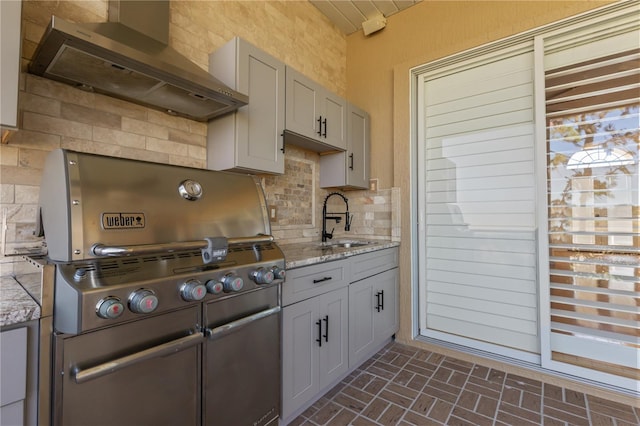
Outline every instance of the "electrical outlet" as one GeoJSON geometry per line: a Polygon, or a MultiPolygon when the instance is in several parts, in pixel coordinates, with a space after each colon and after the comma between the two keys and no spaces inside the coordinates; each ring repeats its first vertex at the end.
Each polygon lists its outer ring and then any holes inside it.
{"type": "Polygon", "coordinates": [[[378,190],[378,179],[376,178],[374,179],[370,179],[369,182],[369,190],[372,191],[377,192],[378,190]]]}
{"type": "Polygon", "coordinates": [[[270,222],[277,222],[277,208],[275,205],[271,205],[268,207],[269,213],[269,218],[270,222]]]}

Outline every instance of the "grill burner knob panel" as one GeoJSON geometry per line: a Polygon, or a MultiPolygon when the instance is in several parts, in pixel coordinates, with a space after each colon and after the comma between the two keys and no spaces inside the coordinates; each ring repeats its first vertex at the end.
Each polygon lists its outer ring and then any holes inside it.
{"type": "Polygon", "coordinates": [[[146,289],[140,289],[135,291],[130,295],[129,300],[129,308],[132,312],[137,313],[144,314],[153,312],[157,308],[158,304],[158,299],[155,295],[153,291],[146,289]]]}
{"type": "Polygon", "coordinates": [[[189,280],[183,284],[180,289],[180,293],[183,299],[189,302],[202,300],[207,294],[207,289],[200,281],[196,280],[189,280]]]}
{"type": "Polygon", "coordinates": [[[285,269],[281,268],[277,266],[273,266],[271,269],[272,273],[273,271],[274,279],[285,279],[286,273],[285,269]]]}
{"type": "Polygon", "coordinates": [[[238,276],[234,273],[230,273],[225,275],[222,279],[223,288],[225,292],[236,292],[241,290],[244,286],[244,282],[242,278],[238,276]]]}
{"type": "Polygon", "coordinates": [[[213,279],[206,281],[206,288],[209,293],[215,294],[219,294],[223,292],[224,288],[223,283],[214,279],[213,279]]]}
{"type": "Polygon", "coordinates": [[[118,297],[107,297],[100,300],[96,306],[96,313],[100,318],[107,319],[115,319],[122,315],[124,311],[124,306],[118,297]]]}
{"type": "Polygon", "coordinates": [[[253,271],[250,275],[253,280],[258,284],[269,284],[273,282],[274,278],[274,274],[272,270],[267,270],[266,268],[260,267],[253,271]]]}

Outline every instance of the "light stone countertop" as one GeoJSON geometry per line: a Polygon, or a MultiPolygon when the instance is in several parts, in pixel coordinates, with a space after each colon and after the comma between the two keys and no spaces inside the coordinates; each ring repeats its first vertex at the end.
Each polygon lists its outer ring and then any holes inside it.
{"type": "MultiPolygon", "coordinates": [[[[399,246],[401,243],[388,240],[343,239],[337,241],[357,241],[366,242],[366,245],[354,247],[339,247],[328,245],[324,245],[319,242],[313,242],[282,244],[278,244],[285,256],[285,267],[287,270],[321,263],[343,259],[348,257],[365,253],[399,246]]],[[[336,241],[329,241],[329,244],[336,241]]]]}
{"type": "MultiPolygon", "coordinates": [[[[0,277],[0,327],[28,321],[41,318],[40,296],[40,274],[26,274],[21,276],[21,284],[12,276],[0,277]]],[[[365,253],[399,246],[400,243],[387,240],[341,239],[337,241],[358,241],[366,242],[366,245],[354,247],[338,247],[315,242],[279,244],[285,256],[286,269],[291,269],[343,259],[348,257],[365,253]]],[[[329,244],[337,242],[336,241],[328,241],[329,244]]]]}
{"type": "Polygon", "coordinates": [[[10,275],[5,277],[0,277],[0,327],[29,321],[39,319],[41,315],[41,308],[25,289],[10,275]]]}

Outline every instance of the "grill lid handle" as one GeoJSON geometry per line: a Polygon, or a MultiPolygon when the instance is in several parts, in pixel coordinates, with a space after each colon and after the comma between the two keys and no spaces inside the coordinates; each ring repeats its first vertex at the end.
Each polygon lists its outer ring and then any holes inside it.
{"type": "MultiPolygon", "coordinates": [[[[202,240],[154,244],[119,246],[108,246],[98,243],[94,244],[91,249],[91,254],[98,257],[125,256],[143,255],[147,254],[191,250],[203,250],[208,248],[210,243],[207,238],[202,240]]],[[[253,244],[273,242],[273,236],[261,234],[261,235],[250,237],[224,238],[228,245],[253,244]]],[[[216,240],[217,237],[213,237],[212,240],[216,240]]]]}

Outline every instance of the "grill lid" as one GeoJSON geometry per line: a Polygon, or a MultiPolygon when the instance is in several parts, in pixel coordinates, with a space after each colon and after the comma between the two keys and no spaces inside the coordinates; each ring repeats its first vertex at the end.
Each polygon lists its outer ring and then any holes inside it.
{"type": "Polygon", "coordinates": [[[40,192],[39,211],[41,227],[40,234],[45,236],[50,259],[64,262],[95,258],[96,254],[117,256],[155,252],[199,249],[209,246],[213,256],[221,256],[225,240],[231,243],[252,240],[269,240],[270,228],[264,194],[258,180],[251,176],[117,158],[58,149],[50,153],[45,164],[40,192]]]}

